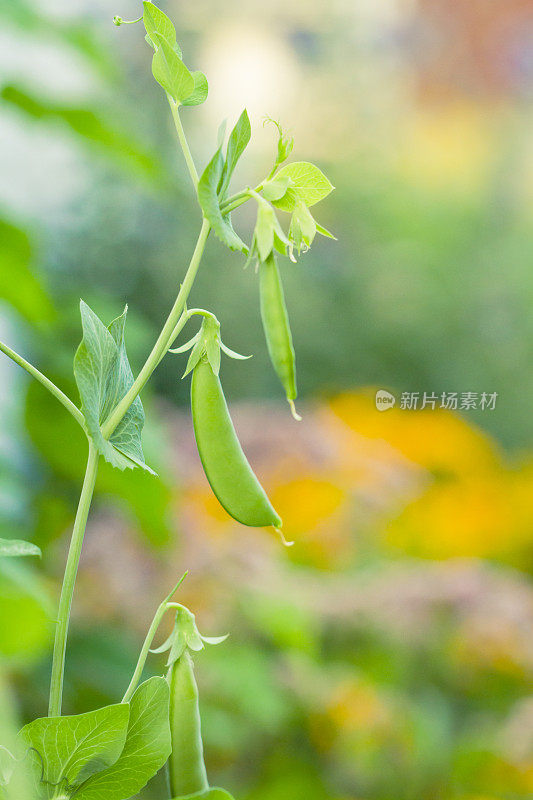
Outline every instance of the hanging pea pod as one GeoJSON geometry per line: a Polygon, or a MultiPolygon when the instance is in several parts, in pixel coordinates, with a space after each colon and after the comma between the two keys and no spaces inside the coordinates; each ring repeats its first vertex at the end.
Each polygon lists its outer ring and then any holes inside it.
{"type": "Polygon", "coordinates": [[[191,394],[192,417],[198,450],[206,476],[216,497],[224,508],[234,519],[248,526],[259,527],[273,526],[285,544],[290,544],[284,540],[280,529],[281,521],[249,464],[238,440],[229,412],[218,375],[220,367],[220,351],[235,359],[247,358],[225,347],[220,337],[220,323],[211,313],[198,309],[189,313],[201,313],[204,317],[201,329],[191,340],[181,347],[174,348],[171,352],[180,353],[191,350],[184,376],[192,371],[191,394]]]}
{"type": "Polygon", "coordinates": [[[216,497],[228,513],[235,519],[245,525],[255,527],[272,526],[278,530],[282,521],[274,509],[245,456],[236,434],[228,409],[219,378],[205,354],[194,367],[191,388],[191,404],[195,436],[199,453],[206,476],[216,497]]]}
{"type": "Polygon", "coordinates": [[[269,353],[271,361],[284,389],[294,418],[299,421],[301,417],[296,413],[294,402],[297,396],[295,360],[295,356],[288,316],[280,275],[275,256],[273,251],[265,261],[260,262],[259,270],[260,282],[260,299],[261,315],[269,353]]]}

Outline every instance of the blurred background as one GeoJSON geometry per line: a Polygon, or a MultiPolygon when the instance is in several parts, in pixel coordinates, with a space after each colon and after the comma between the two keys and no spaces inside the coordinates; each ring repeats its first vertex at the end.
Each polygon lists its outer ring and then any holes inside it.
{"type": "MultiPolygon", "coordinates": [[[[294,159],[317,161],[337,188],[315,213],[339,241],[321,240],[297,263],[282,266],[298,361],[301,425],[292,421],[266,353],[259,317],[257,277],[241,258],[211,240],[191,300],[217,313],[227,345],[255,357],[247,362],[224,361],[221,373],[239,435],[296,546],[286,551],[266,531],[245,529],[224,515],[202,475],[192,436],[183,358],[166,359],[143,397],[148,419],[144,439],[147,461],[161,477],[101,469],[82,559],[67,661],[65,711],[74,714],[121,698],[156,606],[185,568],[191,571],[177,598],[195,611],[204,634],[231,633],[226,643],[197,656],[210,782],[226,786],[241,800],[511,800],[533,797],[533,414],[533,225],[533,9],[529,0],[276,0],[164,2],[159,4],[175,20],[186,63],[207,73],[211,93],[205,106],[182,113],[195,157],[202,167],[213,153],[218,123],[248,107],[255,132],[234,187],[256,181],[269,170],[277,139],[262,116],[279,118],[296,139],[294,159]],[[495,408],[443,409],[439,397],[450,392],[497,393],[495,408]],[[401,393],[435,393],[436,408],[401,410],[401,393]],[[376,411],[375,390],[386,389],[399,399],[393,411],[376,411]]],[[[0,336],[76,397],[71,360],[80,338],[79,297],[108,322],[129,303],[127,343],[134,372],[139,369],[171,306],[199,229],[199,217],[163,93],[151,77],[151,56],[139,26],[113,27],[113,14],[135,19],[142,10],[137,0],[5,0],[0,6],[0,336]]],[[[38,565],[2,563],[0,578],[0,652],[24,721],[46,713],[53,622],[63,566],[86,455],[84,442],[60,405],[3,357],[0,362],[0,535],[34,540],[45,554],[38,565]]],[[[247,206],[234,215],[238,230],[249,237],[253,213],[247,206]]],[[[139,797],[155,800],[167,795],[160,775],[139,797]]],[[[164,661],[154,655],[147,670],[161,674],[164,661]]]]}

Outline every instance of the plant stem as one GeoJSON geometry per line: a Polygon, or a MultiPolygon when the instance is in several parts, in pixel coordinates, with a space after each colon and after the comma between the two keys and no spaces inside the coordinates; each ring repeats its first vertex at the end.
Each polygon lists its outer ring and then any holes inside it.
{"type": "Polygon", "coordinates": [[[160,334],[154,346],[143,367],[131,387],[114,409],[102,426],[102,433],[106,439],[110,437],[137,396],[143,388],[168,349],[176,325],[183,310],[194,281],[205,247],[210,230],[210,223],[204,218],[198,240],[187,271],[175,302],[160,334]]]}
{"type": "Polygon", "coordinates": [[[72,534],[62,586],[54,645],[49,704],[49,716],[59,716],[61,712],[66,646],[72,601],[85,530],[96,479],[99,455],[94,444],[90,440],[87,465],[72,534]]]}
{"type": "Polygon", "coordinates": [[[169,96],[168,98],[169,104],[180,143],[184,156],[195,190],[197,189],[199,178],[189,146],[187,141],[179,113],[179,107],[169,96]]]}
{"type": "Polygon", "coordinates": [[[33,377],[37,380],[54,395],[59,402],[67,409],[81,426],[85,429],[85,422],[83,414],[67,396],[49,379],[37,369],[3,342],[0,342],[0,351],[1,351],[29,373],[33,377]]]}
{"type": "Polygon", "coordinates": [[[158,628],[164,615],[168,610],[180,607],[180,604],[169,602],[167,598],[158,608],[146,636],[131,680],[121,702],[126,704],[130,700],[140,680],[150,648],[158,628]]]}
{"type": "MultiPolygon", "coordinates": [[[[247,188],[227,198],[220,206],[221,211],[224,215],[229,213],[245,203],[251,198],[250,189],[247,188]]],[[[263,189],[263,183],[262,183],[255,187],[256,188],[252,191],[259,192],[263,189]]]]}

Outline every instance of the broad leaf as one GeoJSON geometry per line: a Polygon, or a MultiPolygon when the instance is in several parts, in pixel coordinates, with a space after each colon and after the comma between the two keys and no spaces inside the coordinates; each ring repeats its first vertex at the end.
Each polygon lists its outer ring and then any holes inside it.
{"type": "Polygon", "coordinates": [[[150,35],[157,45],[157,49],[153,56],[152,67],[153,76],[157,81],[173,99],[176,103],[180,103],[188,98],[193,92],[195,88],[194,78],[179,56],[166,39],[158,33],[154,33],[150,35]]]}
{"type": "Polygon", "coordinates": [[[127,309],[107,328],[86,303],[80,301],[83,334],[83,338],[74,358],[74,372],[82,403],[82,409],[89,433],[99,451],[112,465],[122,469],[138,466],[152,472],[144,462],[141,440],[141,434],[144,423],[144,413],[141,400],[137,397],[108,441],[103,438],[100,426],[133,384],[133,377],[126,353],[124,339],[124,331],[127,309]]]}
{"type": "Polygon", "coordinates": [[[229,215],[223,215],[220,208],[220,198],[218,190],[224,169],[224,160],[220,146],[203,172],[198,185],[198,195],[200,204],[204,214],[218,238],[232,250],[239,250],[246,253],[248,248],[233,229],[229,215]]]}
{"type": "Polygon", "coordinates": [[[233,796],[223,789],[217,788],[210,788],[208,790],[173,799],[176,800],[235,800],[233,796]]]}
{"type": "Polygon", "coordinates": [[[83,714],[74,716],[50,717],[37,719],[27,725],[20,731],[19,736],[22,747],[26,749],[31,748],[35,754],[35,767],[44,783],[57,785],[64,781],[66,785],[73,786],[79,785],[90,776],[103,770],[115,763],[121,754],[125,745],[130,713],[129,704],[117,704],[83,714]]]}
{"type": "Polygon", "coordinates": [[[42,557],[41,549],[34,544],[23,540],[9,539],[0,538],[0,557],[36,556],[42,557]]]}
{"type": "Polygon", "coordinates": [[[155,49],[159,46],[154,35],[158,34],[168,41],[168,42],[173,49],[176,44],[176,31],[174,25],[168,16],[160,9],[151,2],[143,1],[143,21],[147,35],[147,39],[155,49]]]}
{"type": "Polygon", "coordinates": [[[251,127],[249,117],[246,109],[244,109],[239,118],[230,135],[228,142],[226,160],[223,168],[221,184],[219,188],[219,195],[223,198],[227,191],[232,176],[236,166],[251,138],[251,127]]]}
{"type": "Polygon", "coordinates": [[[163,765],[171,754],[171,746],[169,716],[169,688],[165,678],[155,677],[148,680],[137,689],[130,702],[130,718],[126,742],[121,755],[114,765],[102,772],[89,778],[75,793],[75,800],[123,800],[136,794],[163,765]]]}
{"type": "Polygon", "coordinates": [[[194,80],[194,90],[186,99],[182,100],[182,105],[189,106],[194,106],[202,104],[207,99],[208,93],[208,83],[207,78],[203,72],[199,71],[195,71],[191,73],[194,80]]]}
{"type": "Polygon", "coordinates": [[[279,208],[286,211],[293,211],[299,201],[304,203],[308,208],[326,197],[335,188],[320,169],[310,162],[293,162],[281,168],[275,176],[276,181],[287,178],[290,180],[289,187],[282,197],[272,202],[279,208]]]}

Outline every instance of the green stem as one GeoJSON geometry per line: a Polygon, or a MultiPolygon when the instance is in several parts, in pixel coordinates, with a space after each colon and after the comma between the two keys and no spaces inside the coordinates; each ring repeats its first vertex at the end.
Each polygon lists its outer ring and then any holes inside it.
{"type": "MultiPolygon", "coordinates": [[[[249,187],[227,198],[220,206],[221,211],[224,215],[229,213],[247,202],[251,196],[249,187]]],[[[263,189],[263,183],[261,183],[252,190],[258,193],[263,189]]]]}
{"type": "Polygon", "coordinates": [[[198,240],[186,274],[175,302],[160,334],[154,346],[143,367],[131,387],[114,409],[102,426],[102,433],[105,438],[109,438],[133,402],[145,385],[168,349],[173,332],[184,308],[195,278],[205,247],[210,230],[210,223],[204,218],[198,240]]]}
{"type": "Polygon", "coordinates": [[[159,606],[155,614],[142,647],[136,667],[129,685],[121,702],[126,704],[131,698],[139,682],[153,640],[162,619],[167,610],[181,607],[180,604],[170,602],[170,600],[186,577],[189,572],[185,572],[176,585],[159,606]]]}
{"type": "Polygon", "coordinates": [[[72,534],[62,586],[54,645],[49,705],[49,716],[59,716],[61,712],[66,646],[72,601],[85,530],[94,489],[98,466],[98,452],[90,440],[87,465],[72,534]]]}
{"type": "Polygon", "coordinates": [[[0,350],[17,364],[27,371],[29,374],[37,380],[54,395],[59,402],[67,409],[81,426],[85,429],[85,422],[83,414],[67,396],[49,379],[36,368],[5,344],[0,341],[0,350]]]}
{"type": "Polygon", "coordinates": [[[195,189],[197,189],[199,178],[189,146],[187,141],[179,113],[179,106],[168,96],[168,100],[176,129],[185,160],[195,189]]]}

